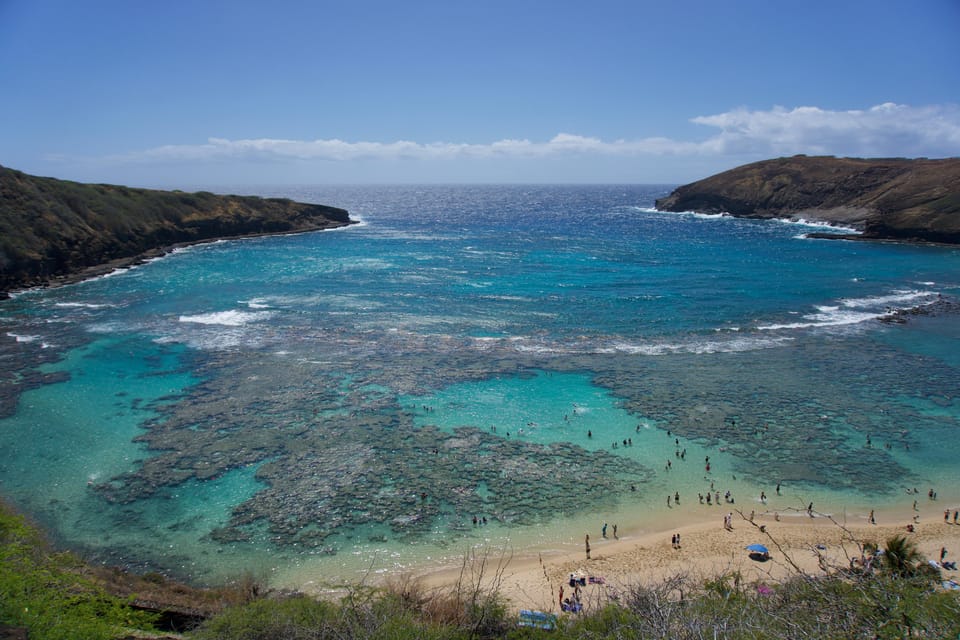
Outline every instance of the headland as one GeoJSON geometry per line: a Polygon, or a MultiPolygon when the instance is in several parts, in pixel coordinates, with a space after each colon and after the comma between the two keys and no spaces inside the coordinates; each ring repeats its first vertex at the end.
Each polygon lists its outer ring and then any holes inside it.
{"type": "Polygon", "coordinates": [[[223,239],[304,232],[342,227],[354,223],[346,210],[325,205],[300,203],[287,199],[244,196],[222,196],[207,192],[164,191],[103,184],[86,184],[30,175],[0,166],[0,298],[16,289],[69,283],[99,275],[162,255],[177,247],[223,239]]]}
{"type": "Polygon", "coordinates": [[[858,230],[857,234],[818,234],[819,237],[960,244],[960,158],[936,159],[874,159],[798,156],[747,164],[677,188],[669,195],[656,201],[656,208],[665,211],[691,211],[760,219],[779,218],[827,223],[858,230]]]}

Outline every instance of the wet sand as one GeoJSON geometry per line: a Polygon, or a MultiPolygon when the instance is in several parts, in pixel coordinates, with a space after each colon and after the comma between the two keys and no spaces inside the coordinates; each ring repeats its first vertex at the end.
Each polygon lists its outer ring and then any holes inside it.
{"type": "MultiPolygon", "coordinates": [[[[795,513],[777,520],[771,515],[758,516],[748,522],[749,513],[733,512],[733,527],[728,530],[723,527],[723,518],[730,510],[717,511],[709,521],[694,513],[687,524],[662,532],[634,536],[621,529],[617,540],[609,529],[605,540],[598,531],[591,533],[591,560],[586,559],[584,550],[532,556],[519,553],[502,560],[500,550],[478,550],[478,555],[488,555],[482,578],[486,586],[496,586],[514,609],[531,609],[559,613],[559,588],[564,587],[565,598],[572,591],[568,585],[570,574],[603,579],[603,584],[588,583],[582,590],[582,600],[587,608],[598,605],[633,585],[655,583],[672,576],[687,575],[694,583],[727,573],[740,572],[743,583],[751,586],[774,582],[802,573],[813,576],[850,566],[851,559],[861,557],[858,543],[871,542],[882,547],[885,540],[899,533],[908,536],[928,559],[939,560],[941,547],[948,549],[947,561],[960,559],[960,525],[953,524],[952,515],[955,505],[931,500],[917,512],[900,510],[876,511],[876,524],[861,522],[844,524],[822,514],[795,513]],[[770,550],[770,559],[763,562],[752,559],[746,545],[761,543],[770,550]],[[680,533],[680,549],[672,548],[671,537],[680,533]],[[950,523],[943,523],[943,509],[951,508],[950,523]],[[914,524],[914,532],[907,531],[907,524],[914,524]]],[[[461,566],[428,573],[423,580],[428,587],[445,588],[456,583],[461,574],[461,566]]],[[[943,576],[957,578],[959,572],[943,570],[943,576]]]]}

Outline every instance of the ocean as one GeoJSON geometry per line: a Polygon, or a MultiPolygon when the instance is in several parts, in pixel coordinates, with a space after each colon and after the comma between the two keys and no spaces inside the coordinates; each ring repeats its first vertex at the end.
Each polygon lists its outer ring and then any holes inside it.
{"type": "Polygon", "coordinates": [[[250,571],[275,585],[323,587],[453,562],[477,547],[513,554],[579,549],[585,532],[599,534],[602,523],[618,524],[621,537],[662,530],[691,517],[722,517],[714,496],[729,491],[736,508],[805,518],[808,504],[839,519],[864,519],[869,508],[904,507],[936,490],[945,508],[960,503],[960,313],[960,248],[805,238],[814,225],[655,211],[653,201],[671,190],[661,185],[491,186],[205,187],[211,191],[278,196],[345,207],[360,224],[333,231],[219,242],[186,248],[149,263],[75,285],[23,292],[0,304],[0,493],[47,529],[56,542],[93,560],[210,585],[250,571]]]}

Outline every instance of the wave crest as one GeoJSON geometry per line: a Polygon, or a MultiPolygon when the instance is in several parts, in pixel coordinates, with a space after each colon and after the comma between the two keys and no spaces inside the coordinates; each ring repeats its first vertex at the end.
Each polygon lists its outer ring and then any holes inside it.
{"type": "Polygon", "coordinates": [[[258,311],[254,312],[248,311],[230,310],[232,311],[224,311],[193,315],[183,315],[179,316],[179,322],[184,323],[195,323],[207,325],[217,325],[238,327],[255,322],[266,320],[273,316],[275,312],[267,311],[258,311]]]}

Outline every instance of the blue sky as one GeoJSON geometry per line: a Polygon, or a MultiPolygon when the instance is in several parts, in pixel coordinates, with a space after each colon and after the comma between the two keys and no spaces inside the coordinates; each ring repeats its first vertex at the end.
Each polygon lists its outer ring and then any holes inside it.
{"type": "Polygon", "coordinates": [[[960,0],[762,0],[563,1],[493,0],[392,1],[100,0],[0,0],[0,164],[31,173],[85,181],[168,187],[195,185],[438,182],[571,182],[684,183],[754,160],[798,153],[862,156],[960,157],[960,0]]]}

